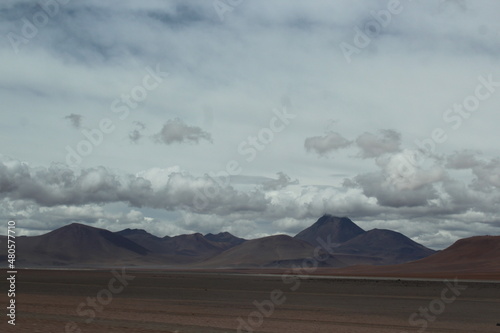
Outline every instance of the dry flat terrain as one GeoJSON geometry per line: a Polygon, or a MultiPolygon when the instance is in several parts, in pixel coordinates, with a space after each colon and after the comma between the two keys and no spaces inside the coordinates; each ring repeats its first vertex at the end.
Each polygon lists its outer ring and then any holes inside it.
{"type": "MultiPolygon", "coordinates": [[[[123,279],[122,270],[118,269],[117,275],[122,277],[121,283],[111,271],[21,270],[17,276],[17,326],[8,325],[5,313],[0,324],[0,332],[81,332],[85,333],[120,332],[173,332],[208,333],[236,332],[240,324],[242,332],[340,332],[390,333],[417,332],[426,326],[425,332],[463,332],[471,333],[500,332],[500,287],[500,283],[476,282],[446,283],[442,281],[414,281],[404,280],[325,278],[299,279],[284,279],[280,276],[234,275],[227,273],[144,271],[126,271],[129,280],[123,279]],[[88,306],[97,297],[95,305],[88,306]]],[[[3,310],[7,300],[7,282],[3,277],[0,286],[2,292],[0,298],[3,310]]]]}

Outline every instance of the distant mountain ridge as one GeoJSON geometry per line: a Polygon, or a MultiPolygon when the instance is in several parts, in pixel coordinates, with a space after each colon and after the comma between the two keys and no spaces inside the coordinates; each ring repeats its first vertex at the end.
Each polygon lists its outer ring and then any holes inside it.
{"type": "MultiPolygon", "coordinates": [[[[18,238],[19,244],[20,263],[26,266],[40,266],[117,265],[194,268],[247,267],[289,267],[315,255],[315,250],[327,255],[328,259],[321,262],[321,266],[334,267],[344,267],[354,265],[382,265],[397,264],[416,260],[427,257],[435,252],[399,233],[389,230],[377,229],[366,231],[359,227],[347,217],[338,217],[326,214],[318,219],[314,224],[292,237],[285,235],[278,235],[250,240],[239,238],[227,232],[203,234],[199,233],[160,237],[153,235],[142,229],[126,229],[115,232],[75,223],[39,236],[18,238]]],[[[0,237],[0,246],[5,241],[0,237]]],[[[0,263],[5,260],[0,256],[0,263]]]]}
{"type": "Polygon", "coordinates": [[[163,254],[174,254],[183,256],[187,256],[203,258],[211,257],[246,241],[245,239],[239,238],[227,232],[222,232],[215,235],[210,233],[206,235],[199,233],[180,235],[172,237],[168,236],[161,238],[153,235],[141,229],[125,229],[116,233],[135,242],[154,253],[163,254]]]}

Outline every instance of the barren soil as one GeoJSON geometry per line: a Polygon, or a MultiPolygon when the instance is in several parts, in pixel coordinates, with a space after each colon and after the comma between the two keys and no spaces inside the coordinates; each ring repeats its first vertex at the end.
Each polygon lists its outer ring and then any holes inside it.
{"type": "MultiPolygon", "coordinates": [[[[418,281],[371,279],[321,279],[315,278],[283,281],[281,276],[234,275],[226,273],[150,271],[126,271],[135,277],[123,290],[113,295],[111,300],[92,319],[88,311],[83,315],[77,315],[78,304],[86,302],[88,297],[95,298],[100,291],[108,289],[109,282],[113,277],[112,271],[20,270],[17,276],[17,311],[16,326],[8,325],[5,313],[0,324],[0,332],[65,332],[66,323],[73,322],[82,333],[123,332],[151,332],[208,333],[237,332],[238,318],[245,320],[253,319],[253,324],[240,332],[277,332],[297,333],[314,332],[346,332],[387,333],[418,332],[425,321],[421,319],[417,324],[411,325],[409,319],[412,314],[433,304],[440,315],[431,315],[426,332],[462,332],[473,333],[500,332],[500,293],[500,283],[474,282],[462,282],[458,285],[467,287],[456,299],[441,309],[439,305],[443,290],[448,288],[444,281],[418,281]],[[282,304],[274,306],[273,312],[269,307],[264,309],[265,315],[260,319],[254,302],[269,304],[273,291],[284,293],[278,298],[282,304]]],[[[8,285],[3,277],[0,283],[2,308],[6,311],[8,285]]],[[[451,297],[452,293],[447,291],[446,296],[451,297]]]]}

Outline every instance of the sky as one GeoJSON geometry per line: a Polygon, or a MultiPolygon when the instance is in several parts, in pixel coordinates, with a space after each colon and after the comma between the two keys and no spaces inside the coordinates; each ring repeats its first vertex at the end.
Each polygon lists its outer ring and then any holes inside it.
{"type": "Polygon", "coordinates": [[[395,230],[430,248],[441,249],[464,237],[500,234],[500,112],[500,26],[498,1],[408,0],[373,1],[225,0],[107,0],[44,0],[40,1],[6,0],[0,3],[0,98],[3,107],[0,116],[0,221],[16,220],[18,234],[38,235],[75,222],[115,231],[138,227],[158,236],[227,231],[248,239],[283,233],[293,235],[315,222],[323,213],[348,217],[366,230],[378,228],[395,230]]]}

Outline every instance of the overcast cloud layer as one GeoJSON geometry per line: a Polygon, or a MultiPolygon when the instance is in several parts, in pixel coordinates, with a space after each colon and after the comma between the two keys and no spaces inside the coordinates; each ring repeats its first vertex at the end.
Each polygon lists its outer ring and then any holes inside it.
{"type": "Polygon", "coordinates": [[[187,233],[228,231],[240,237],[251,238],[280,233],[295,234],[326,213],[349,217],[365,229],[384,228],[396,230],[431,248],[441,249],[459,238],[485,234],[500,234],[500,112],[500,30],[498,1],[347,1],[179,1],[7,1],[0,3],[0,98],[2,102],[0,168],[0,220],[16,219],[19,232],[28,235],[40,234],[76,221],[116,231],[126,228],[141,228],[160,236],[187,233]]]}

